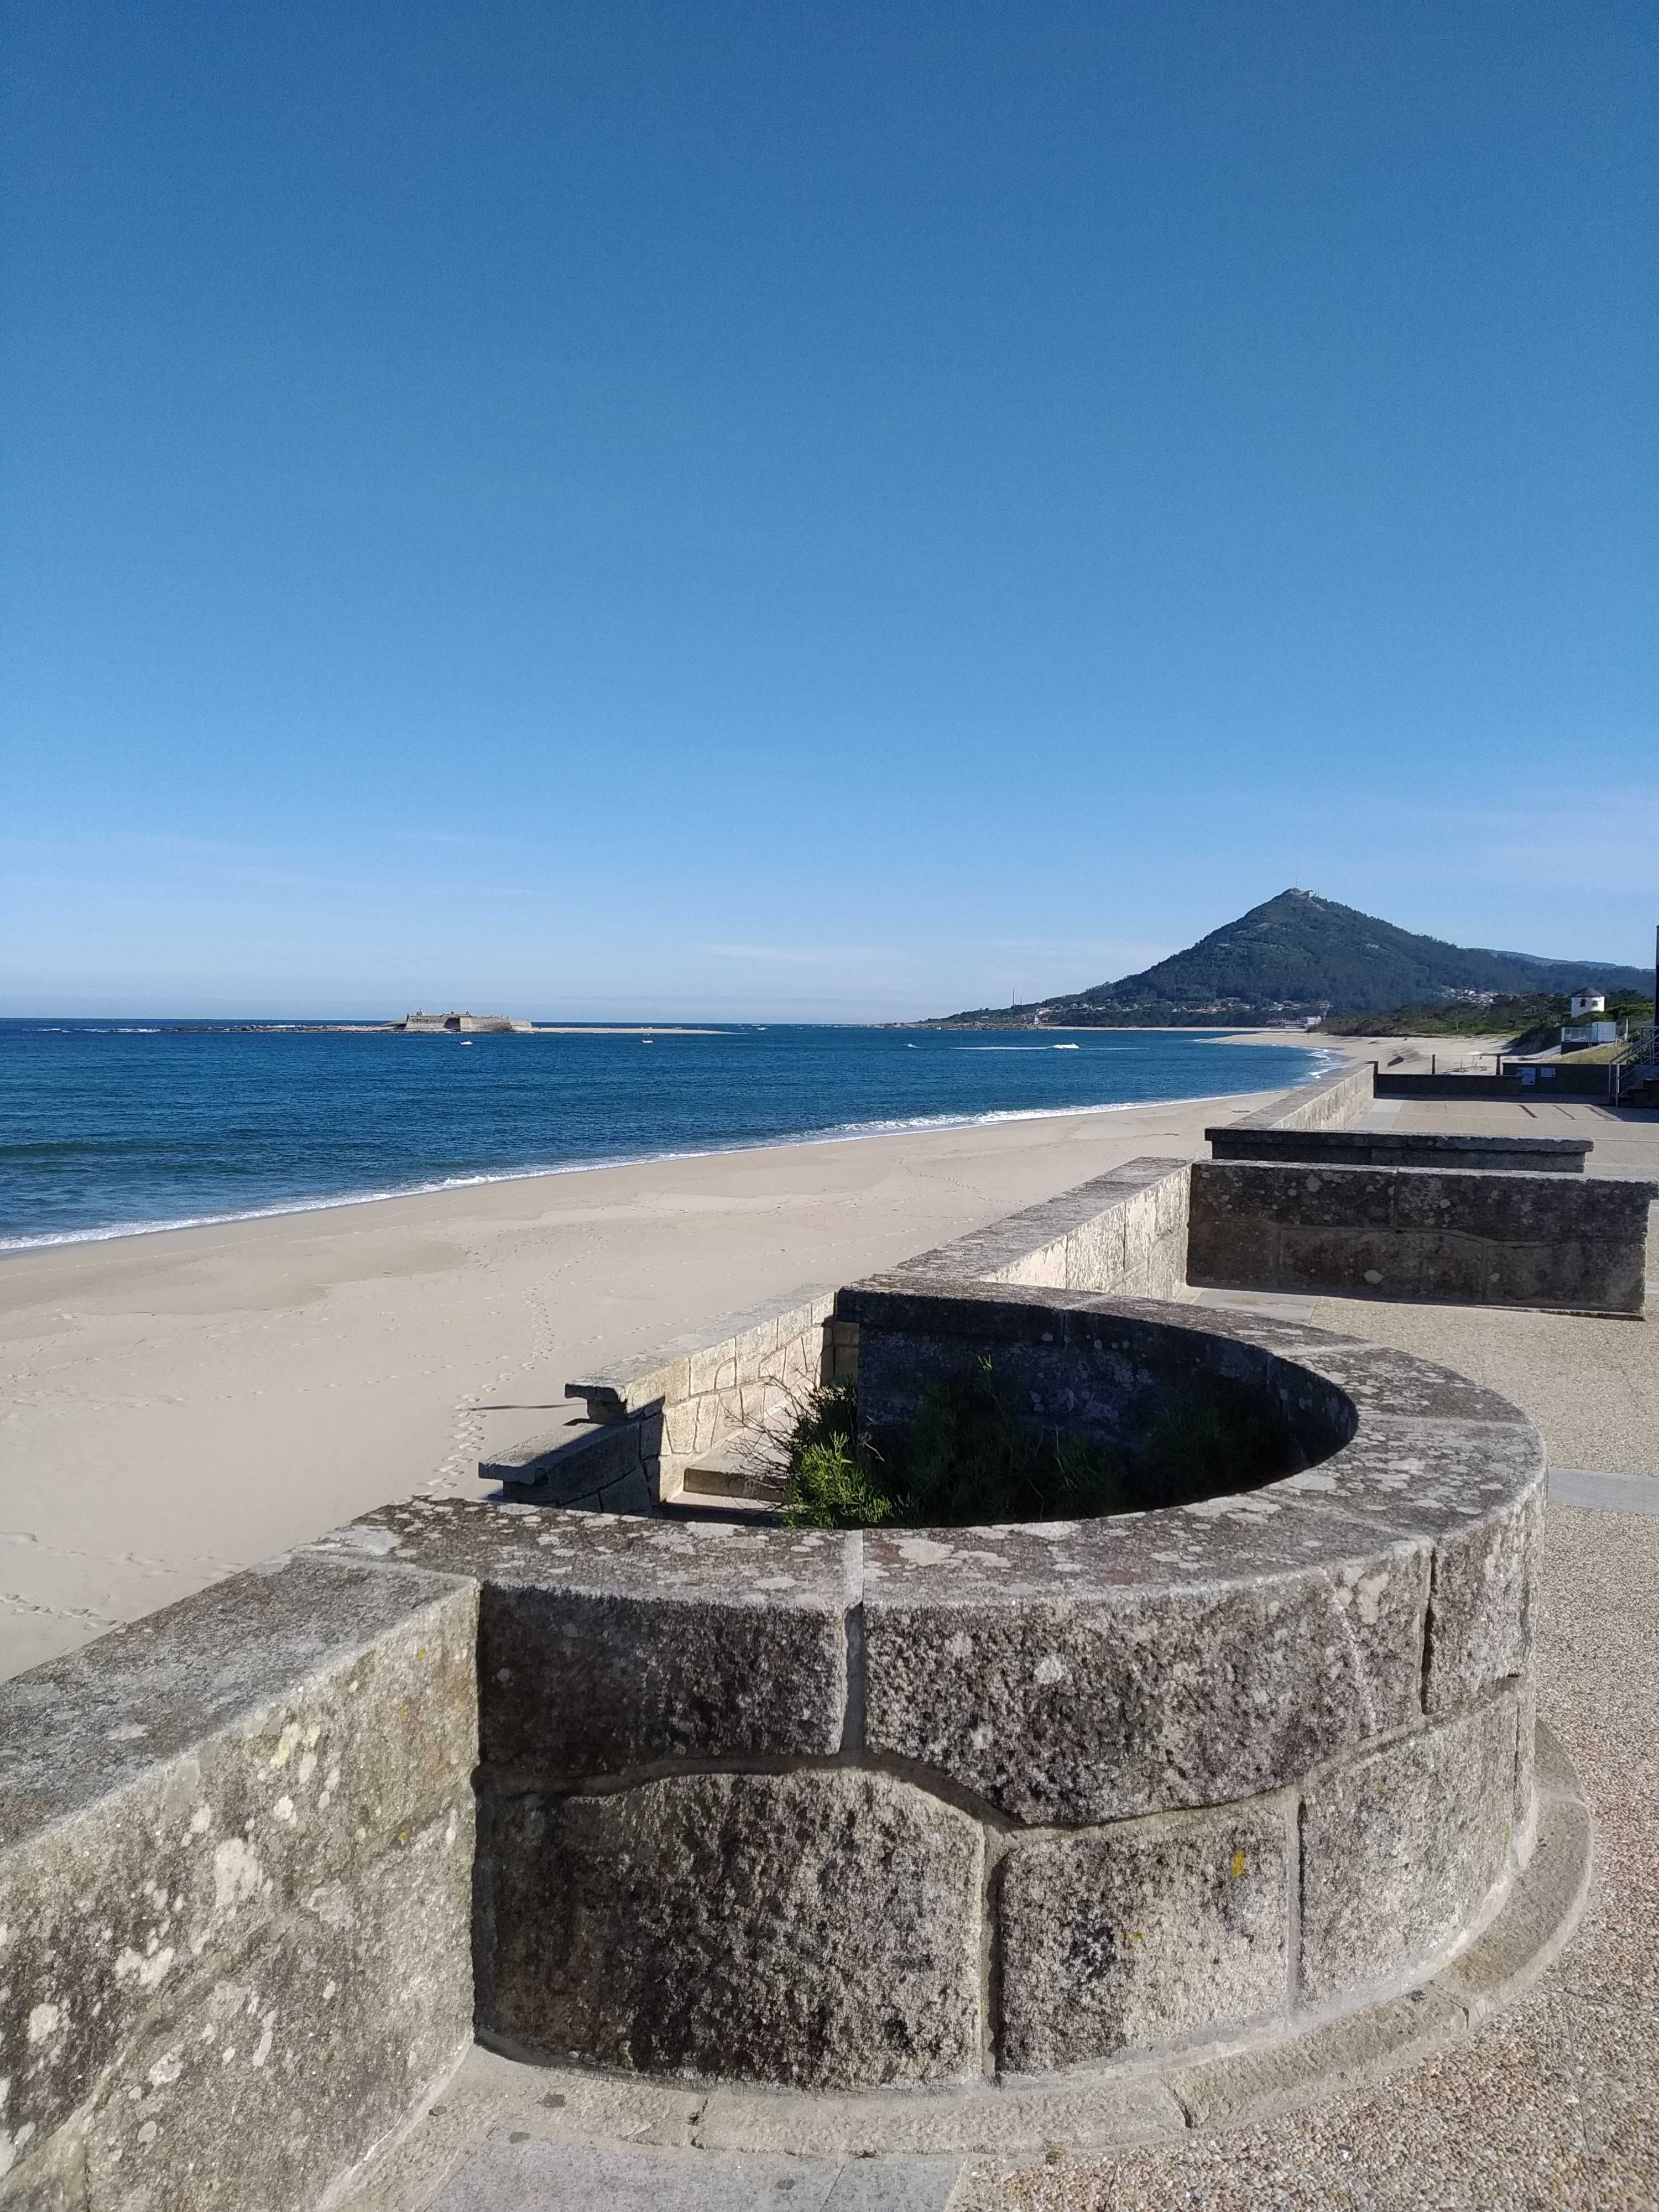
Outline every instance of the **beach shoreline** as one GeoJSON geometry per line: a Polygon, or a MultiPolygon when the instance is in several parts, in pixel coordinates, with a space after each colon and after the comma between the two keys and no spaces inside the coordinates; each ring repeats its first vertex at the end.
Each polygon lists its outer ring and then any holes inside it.
{"type": "MultiPolygon", "coordinates": [[[[1208,1126],[1236,1119],[1283,1093],[1267,1091],[751,1146],[609,1165],[574,1166],[417,1193],[0,1252],[0,1676],[11,1674],[376,1507],[408,1495],[477,1495],[477,1461],[571,1419],[563,1386],[599,1365],[749,1306],[858,1279],[1143,1156],[1197,1158],[1208,1126]]],[[[1377,1057],[1372,1040],[1330,1040],[1333,1063],[1377,1057]]]]}
{"type": "Polygon", "coordinates": [[[1143,1155],[1195,1157],[1207,1124],[1251,1111],[1273,1091],[592,1166],[422,1194],[0,1253],[0,1675],[9,1675],[380,1505],[411,1494],[476,1495],[478,1457],[569,1420],[563,1385],[604,1362],[805,1285],[849,1282],[1143,1155]]]}
{"type": "MultiPolygon", "coordinates": [[[[123,1240],[386,1202],[441,1193],[611,1169],[646,1166],[656,1162],[705,1158],[818,1144],[847,1143],[939,1130],[1132,1111],[1149,1103],[1224,1105],[1241,1092],[1192,1093],[1165,1102],[1132,1100],[1072,1105],[990,1109],[976,1113],[947,1113],[860,1122],[761,1137],[468,1172],[377,1189],[337,1191],[281,1200],[271,1204],[150,1220],[125,1220],[57,1231],[0,1234],[0,1261],[16,1254],[123,1240]]],[[[1214,1042],[1284,1048],[1291,1039],[1284,1031],[1218,1032],[1214,1042]]],[[[1352,1058],[1352,1053],[1310,1045],[1316,1063],[1304,1080],[1312,1082],[1331,1069],[1317,1065],[1352,1058]]],[[[664,1031],[656,1034],[704,1035],[704,1031],[664,1031]]],[[[640,1034],[608,1030],[599,1034],[640,1034]]]]}

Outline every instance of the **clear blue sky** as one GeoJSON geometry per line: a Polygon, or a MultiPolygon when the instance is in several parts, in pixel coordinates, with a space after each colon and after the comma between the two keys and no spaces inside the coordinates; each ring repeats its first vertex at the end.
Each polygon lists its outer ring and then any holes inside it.
{"type": "Polygon", "coordinates": [[[878,1018],[1079,987],[1141,965],[1292,883],[1461,942],[1644,961],[1659,898],[1656,432],[1659,380],[1659,15],[1648,2],[983,4],[702,4],[22,0],[4,11],[3,390],[5,679],[0,1012],[389,1012],[453,1002],[543,1013],[878,1018]]]}

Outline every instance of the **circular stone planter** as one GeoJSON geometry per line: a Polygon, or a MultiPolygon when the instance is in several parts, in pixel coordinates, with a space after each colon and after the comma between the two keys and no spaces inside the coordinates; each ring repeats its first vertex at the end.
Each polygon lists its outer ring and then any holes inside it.
{"type": "Polygon", "coordinates": [[[1135,2133],[1157,2083],[1185,2079],[1179,2112],[1205,2106],[1197,2069],[1393,2018],[1407,1992],[1405,2045],[1473,2016],[1455,1978],[1487,1954],[1484,2000],[1563,1935],[1580,1891],[1570,1881],[1521,1947],[1492,1943],[1535,1838],[1532,1650],[1546,1467],[1540,1437],[1515,1407],[1465,1378],[1398,1352],[1310,1328],[1176,1305],[976,1285],[924,1298],[888,1278],[842,1294],[860,1329],[860,1409],[894,1420],[927,1379],[986,1349],[1042,1415],[1109,1432],[1203,1371],[1273,1395],[1310,1463],[1248,1494],[1089,1522],[851,1534],[691,1525],[509,1506],[393,1509],[397,1553],[481,1577],[480,2028],[505,2049],[652,2075],[842,2092],[947,2089],[1017,2100],[1117,2083],[1135,2133]]]}

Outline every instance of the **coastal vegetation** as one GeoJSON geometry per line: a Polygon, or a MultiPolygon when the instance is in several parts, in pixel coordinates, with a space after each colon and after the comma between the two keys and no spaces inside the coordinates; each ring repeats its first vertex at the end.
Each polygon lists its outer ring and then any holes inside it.
{"type": "MultiPolygon", "coordinates": [[[[1482,1035],[1506,1037],[1516,1052],[1546,1048],[1570,1018],[1570,1000],[1565,992],[1496,995],[1441,1004],[1402,1004],[1383,1013],[1331,1013],[1320,1025],[1326,1034],[1359,1036],[1465,1036],[1482,1035]]],[[[1642,1022],[1652,1019],[1653,1002],[1651,992],[1609,992],[1604,1019],[1642,1022]]]]}
{"type": "Polygon", "coordinates": [[[828,1384],[811,1393],[788,1439],[783,1519],[787,1526],[831,1528],[966,1526],[1079,1519],[1150,1510],[1251,1487],[1287,1470],[1295,1462],[1288,1427],[1263,1411],[1255,1397],[1216,1376],[1194,1382],[1181,1412],[1160,1417],[1133,1456],[1096,1438],[1032,1422],[986,1357],[966,1373],[930,1384],[906,1431],[880,1449],[857,1434],[855,1385],[828,1384]]]}

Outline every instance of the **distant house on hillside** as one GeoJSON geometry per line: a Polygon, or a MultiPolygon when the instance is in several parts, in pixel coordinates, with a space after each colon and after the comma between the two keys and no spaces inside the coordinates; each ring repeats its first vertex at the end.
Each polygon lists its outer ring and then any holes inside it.
{"type": "Polygon", "coordinates": [[[1571,992],[1570,1001],[1570,1018],[1575,1022],[1603,1014],[1606,1007],[1605,994],[1582,987],[1571,992]]]}

